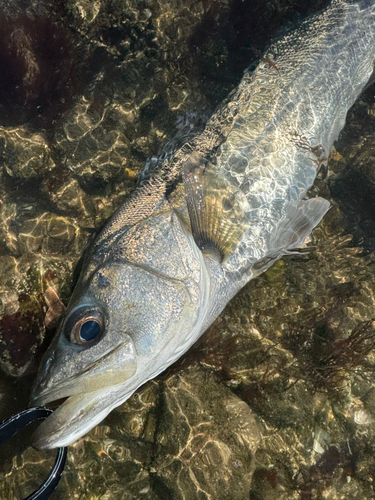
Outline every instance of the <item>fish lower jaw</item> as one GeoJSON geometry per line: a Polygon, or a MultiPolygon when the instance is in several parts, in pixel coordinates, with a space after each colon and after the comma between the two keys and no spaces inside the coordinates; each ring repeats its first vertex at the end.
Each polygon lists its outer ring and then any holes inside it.
{"type": "Polygon", "coordinates": [[[39,426],[36,430],[33,436],[33,447],[39,450],[44,450],[65,447],[71,445],[83,436],[99,423],[107,416],[108,412],[107,408],[102,409],[94,414],[89,421],[80,422],[82,417],[87,411],[87,406],[73,413],[70,418],[66,418],[66,412],[70,413],[71,406],[79,405],[80,394],[69,398],[43,422],[39,426]]]}

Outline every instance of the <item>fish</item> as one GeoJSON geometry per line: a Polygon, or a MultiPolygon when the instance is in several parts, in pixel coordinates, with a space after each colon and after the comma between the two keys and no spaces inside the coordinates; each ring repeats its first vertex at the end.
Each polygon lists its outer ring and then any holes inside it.
{"type": "Polygon", "coordinates": [[[333,0],[324,11],[303,21],[299,26],[271,44],[256,68],[246,70],[241,81],[208,120],[203,130],[144,170],[136,187],[99,233],[84,257],[81,273],[60,326],[40,365],[32,394],[32,404],[43,405],[66,399],[38,428],[33,436],[36,449],[48,449],[67,446],[79,439],[99,423],[116,407],[124,403],[144,383],[156,377],[189,350],[239,290],[280,258],[299,249],[330,208],[329,202],[320,197],[306,198],[320,168],[327,163],[330,151],[345,123],[347,112],[372,79],[375,54],[375,0],[333,0]]]}

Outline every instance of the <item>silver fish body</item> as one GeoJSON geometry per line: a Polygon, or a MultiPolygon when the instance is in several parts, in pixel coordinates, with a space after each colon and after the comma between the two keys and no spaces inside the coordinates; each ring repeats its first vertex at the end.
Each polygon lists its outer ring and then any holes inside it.
{"type": "Polygon", "coordinates": [[[372,76],[375,53],[375,2],[367,0],[356,2],[334,0],[328,9],[303,23],[300,27],[272,45],[254,72],[247,71],[238,87],[219,108],[206,125],[205,130],[144,176],[138,186],[100,233],[86,256],[82,272],[72,297],[64,320],[42,363],[34,390],[34,403],[43,404],[62,398],[69,398],[36,430],[35,445],[39,448],[51,448],[70,444],[93,428],[115,407],[126,401],[137,388],[157,375],[189,349],[244,284],[264,270],[283,254],[300,245],[330,207],[322,198],[303,199],[314,180],[319,166],[327,160],[331,148],[345,122],[346,114],[372,76]]]}

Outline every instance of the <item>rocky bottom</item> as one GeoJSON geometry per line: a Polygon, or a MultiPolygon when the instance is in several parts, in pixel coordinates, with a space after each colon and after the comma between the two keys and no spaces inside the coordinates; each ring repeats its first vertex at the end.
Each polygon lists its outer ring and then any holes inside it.
{"type": "MultiPolygon", "coordinates": [[[[181,360],[141,389],[84,438],[70,446],[66,469],[52,498],[88,500],[321,500],[368,500],[374,498],[375,442],[375,226],[374,113],[373,90],[370,86],[349,113],[347,123],[331,156],[328,168],[320,172],[311,193],[331,200],[333,206],[300,253],[285,257],[240,292],[201,339],[181,360]]],[[[149,2],[135,6],[130,2],[70,1],[33,3],[34,15],[60,23],[55,39],[80,53],[63,74],[68,79],[75,70],[81,79],[73,97],[63,90],[41,109],[33,88],[40,79],[37,72],[20,94],[27,104],[27,115],[14,118],[11,106],[0,103],[2,113],[8,112],[8,121],[0,124],[0,419],[26,408],[40,354],[51,337],[72,288],[74,268],[88,241],[131,189],[147,158],[154,157],[172,129],[180,133],[200,124],[238,80],[245,65],[242,61],[255,62],[276,30],[298,14],[308,14],[297,2],[208,2],[191,4],[149,2]],[[91,72],[89,76],[79,68],[81,58],[91,72]],[[242,21],[251,28],[240,36],[242,21]]],[[[30,445],[30,429],[2,447],[0,465],[0,499],[22,499],[46,479],[55,454],[37,452],[30,445]]],[[[4,2],[0,10],[25,34],[22,40],[33,39],[32,24],[4,2]]],[[[40,41],[17,53],[31,68],[36,61],[42,69],[43,45],[40,41]]],[[[317,2],[311,9],[319,10],[325,2],[317,2]]],[[[35,25],[46,26],[42,18],[35,25]]]]}

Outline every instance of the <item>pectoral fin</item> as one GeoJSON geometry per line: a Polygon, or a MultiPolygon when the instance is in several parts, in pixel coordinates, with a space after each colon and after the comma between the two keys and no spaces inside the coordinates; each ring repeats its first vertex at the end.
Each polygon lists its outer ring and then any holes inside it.
{"type": "Polygon", "coordinates": [[[185,163],[184,172],[185,194],[192,233],[198,247],[205,253],[217,254],[222,262],[235,249],[245,230],[244,208],[247,203],[246,198],[242,192],[231,185],[215,171],[216,167],[198,155],[194,155],[185,163]]]}
{"type": "Polygon", "coordinates": [[[282,250],[286,251],[300,247],[313,229],[321,220],[330,207],[330,203],[322,198],[318,197],[307,200],[301,200],[288,205],[285,219],[281,223],[275,232],[270,236],[268,244],[271,253],[274,251],[282,250]]]}

